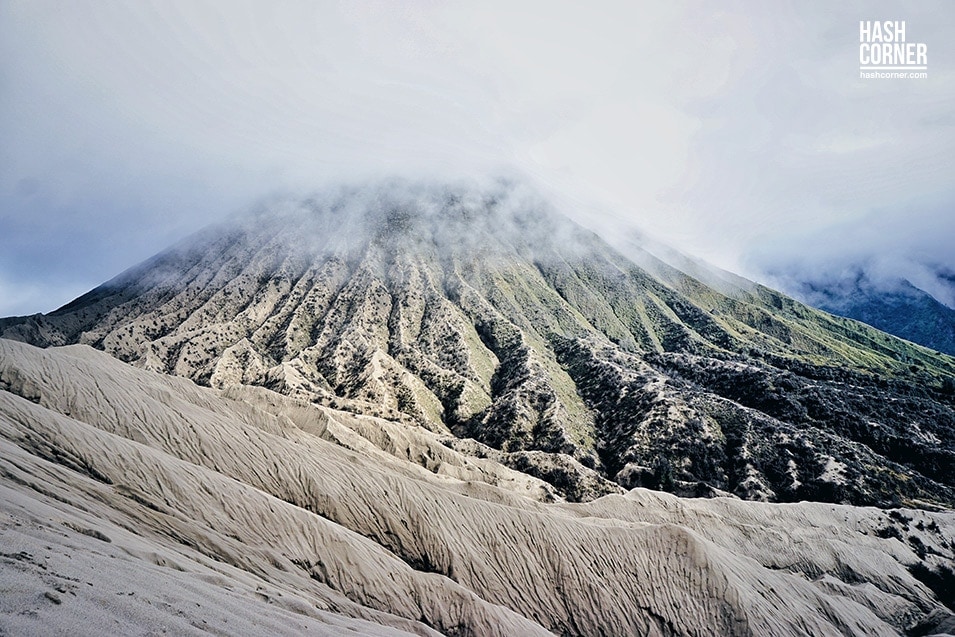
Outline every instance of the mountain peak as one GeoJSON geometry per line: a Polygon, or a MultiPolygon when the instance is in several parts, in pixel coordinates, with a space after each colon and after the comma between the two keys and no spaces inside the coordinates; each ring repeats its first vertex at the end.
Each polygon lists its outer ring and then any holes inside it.
{"type": "Polygon", "coordinates": [[[440,433],[449,447],[469,450],[548,481],[563,498],[586,499],[640,485],[693,494],[732,493],[744,498],[788,501],[808,498],[876,505],[899,499],[955,503],[955,481],[946,469],[955,459],[955,410],[942,380],[955,374],[955,361],[809,308],[761,286],[720,291],[672,265],[646,269],[562,215],[535,193],[515,182],[438,185],[391,181],[364,187],[341,187],[300,200],[278,200],[191,237],[49,315],[0,321],[0,335],[42,345],[86,343],[143,368],[183,376],[212,387],[257,385],[330,408],[389,419],[440,433]],[[912,437],[913,422],[925,436],[912,437]]]}
{"type": "Polygon", "coordinates": [[[344,185],[297,199],[287,198],[271,200],[235,217],[230,223],[242,226],[245,232],[274,233],[308,249],[315,257],[359,253],[372,245],[393,250],[399,247],[421,251],[436,251],[447,257],[456,254],[509,255],[540,249],[553,250],[557,244],[564,250],[574,249],[575,244],[590,234],[559,212],[533,189],[515,180],[499,179],[482,182],[433,182],[393,179],[360,185],[344,185]]]}

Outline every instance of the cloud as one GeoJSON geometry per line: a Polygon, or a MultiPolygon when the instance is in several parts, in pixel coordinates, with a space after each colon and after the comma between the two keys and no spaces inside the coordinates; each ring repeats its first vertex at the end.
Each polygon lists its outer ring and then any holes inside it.
{"type": "Polygon", "coordinates": [[[916,192],[942,198],[953,172],[955,57],[943,47],[955,17],[950,4],[797,3],[607,2],[593,8],[577,2],[466,3],[312,2],[20,2],[0,2],[0,240],[0,271],[9,281],[54,286],[65,271],[81,271],[91,287],[181,236],[271,193],[309,191],[337,182],[395,176],[436,179],[502,172],[521,173],[555,196],[589,226],[642,229],[651,235],[736,271],[752,262],[741,257],[755,245],[863,217],[877,208],[904,210],[916,192]],[[857,79],[857,21],[878,15],[907,20],[907,34],[929,44],[930,78],[918,84],[857,79]]]}
{"type": "Polygon", "coordinates": [[[764,278],[782,290],[812,300],[806,291],[807,285],[827,287],[838,290],[864,276],[867,285],[876,291],[891,292],[900,290],[902,282],[906,281],[928,293],[947,306],[955,308],[955,294],[952,241],[955,236],[955,197],[945,200],[933,201],[915,197],[906,209],[888,208],[873,212],[860,219],[855,219],[818,230],[769,242],[747,254],[748,265],[753,269],[764,273],[764,278]]]}
{"type": "MultiPolygon", "coordinates": [[[[673,205],[687,212],[678,216],[697,253],[752,276],[762,275],[744,255],[766,243],[784,246],[790,236],[825,232],[827,228],[864,219],[878,209],[904,218],[925,201],[939,201],[952,193],[948,174],[955,174],[955,133],[949,107],[955,95],[955,57],[941,45],[955,17],[951,6],[839,3],[822,12],[815,3],[801,3],[784,7],[763,5],[763,11],[779,13],[772,20],[747,3],[744,14],[733,20],[752,20],[756,54],[748,58],[742,72],[723,93],[694,105],[702,123],[691,147],[691,164],[686,177],[673,192],[673,205]],[[896,16],[907,21],[908,37],[930,43],[930,67],[928,80],[863,80],[857,75],[858,20],[868,16],[896,16]]],[[[941,209],[933,208],[925,213],[944,214],[941,209]]]]}

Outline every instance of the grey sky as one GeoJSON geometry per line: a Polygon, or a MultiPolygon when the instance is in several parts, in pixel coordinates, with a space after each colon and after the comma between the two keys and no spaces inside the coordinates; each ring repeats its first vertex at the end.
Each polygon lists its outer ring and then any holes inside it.
{"type": "Polygon", "coordinates": [[[955,269],[955,255],[939,237],[952,237],[955,163],[955,53],[948,41],[955,28],[955,4],[948,2],[599,2],[414,2],[59,2],[0,0],[0,316],[51,310],[195,229],[277,191],[314,189],[326,183],[391,175],[448,177],[515,169],[560,198],[571,213],[598,226],[634,227],[728,269],[758,278],[778,258],[798,256],[817,265],[844,256],[845,248],[931,257],[955,269]],[[861,80],[858,73],[858,21],[865,19],[905,19],[908,40],[929,44],[929,78],[922,80],[861,80]],[[861,232],[875,217],[891,234],[861,232]],[[821,241],[839,227],[843,242],[821,241]]]}

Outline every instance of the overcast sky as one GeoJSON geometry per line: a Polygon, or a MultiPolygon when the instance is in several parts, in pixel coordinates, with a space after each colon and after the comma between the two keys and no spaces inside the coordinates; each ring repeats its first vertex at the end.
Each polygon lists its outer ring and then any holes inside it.
{"type": "Polygon", "coordinates": [[[818,270],[852,259],[887,255],[898,262],[955,266],[955,68],[955,2],[935,2],[593,2],[320,2],[0,0],[0,316],[50,311],[189,233],[275,192],[309,190],[331,182],[391,175],[438,178],[516,171],[553,193],[581,220],[594,214],[637,229],[717,265],[757,279],[783,265],[818,270]],[[928,44],[927,80],[859,79],[859,20],[906,20],[906,40],[928,44]]]}

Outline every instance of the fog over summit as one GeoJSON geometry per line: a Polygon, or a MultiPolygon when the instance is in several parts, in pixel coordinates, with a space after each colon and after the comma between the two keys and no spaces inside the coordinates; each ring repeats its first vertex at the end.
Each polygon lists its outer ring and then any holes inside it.
{"type": "MultiPolygon", "coordinates": [[[[944,46],[955,17],[948,2],[841,4],[837,7],[809,3],[766,5],[732,3],[715,9],[699,1],[653,4],[611,3],[599,10],[576,3],[553,2],[487,6],[337,4],[276,6],[254,2],[239,9],[214,2],[111,4],[76,2],[52,12],[47,4],[12,1],[0,6],[0,124],[0,316],[48,311],[199,228],[274,192],[300,192],[343,180],[360,182],[396,173],[411,179],[448,179],[503,170],[528,176],[533,182],[612,218],[616,227],[638,230],[695,257],[762,282],[774,263],[759,268],[744,258],[754,250],[804,234],[825,232],[880,210],[897,221],[923,214],[926,222],[915,224],[923,238],[939,234],[951,210],[953,161],[951,50],[944,46]],[[926,43],[933,53],[926,82],[867,82],[850,72],[859,59],[859,20],[905,20],[909,41],[926,43]]],[[[854,240],[870,255],[884,249],[875,241],[854,240]]],[[[946,253],[941,265],[955,267],[946,253]]]]}

